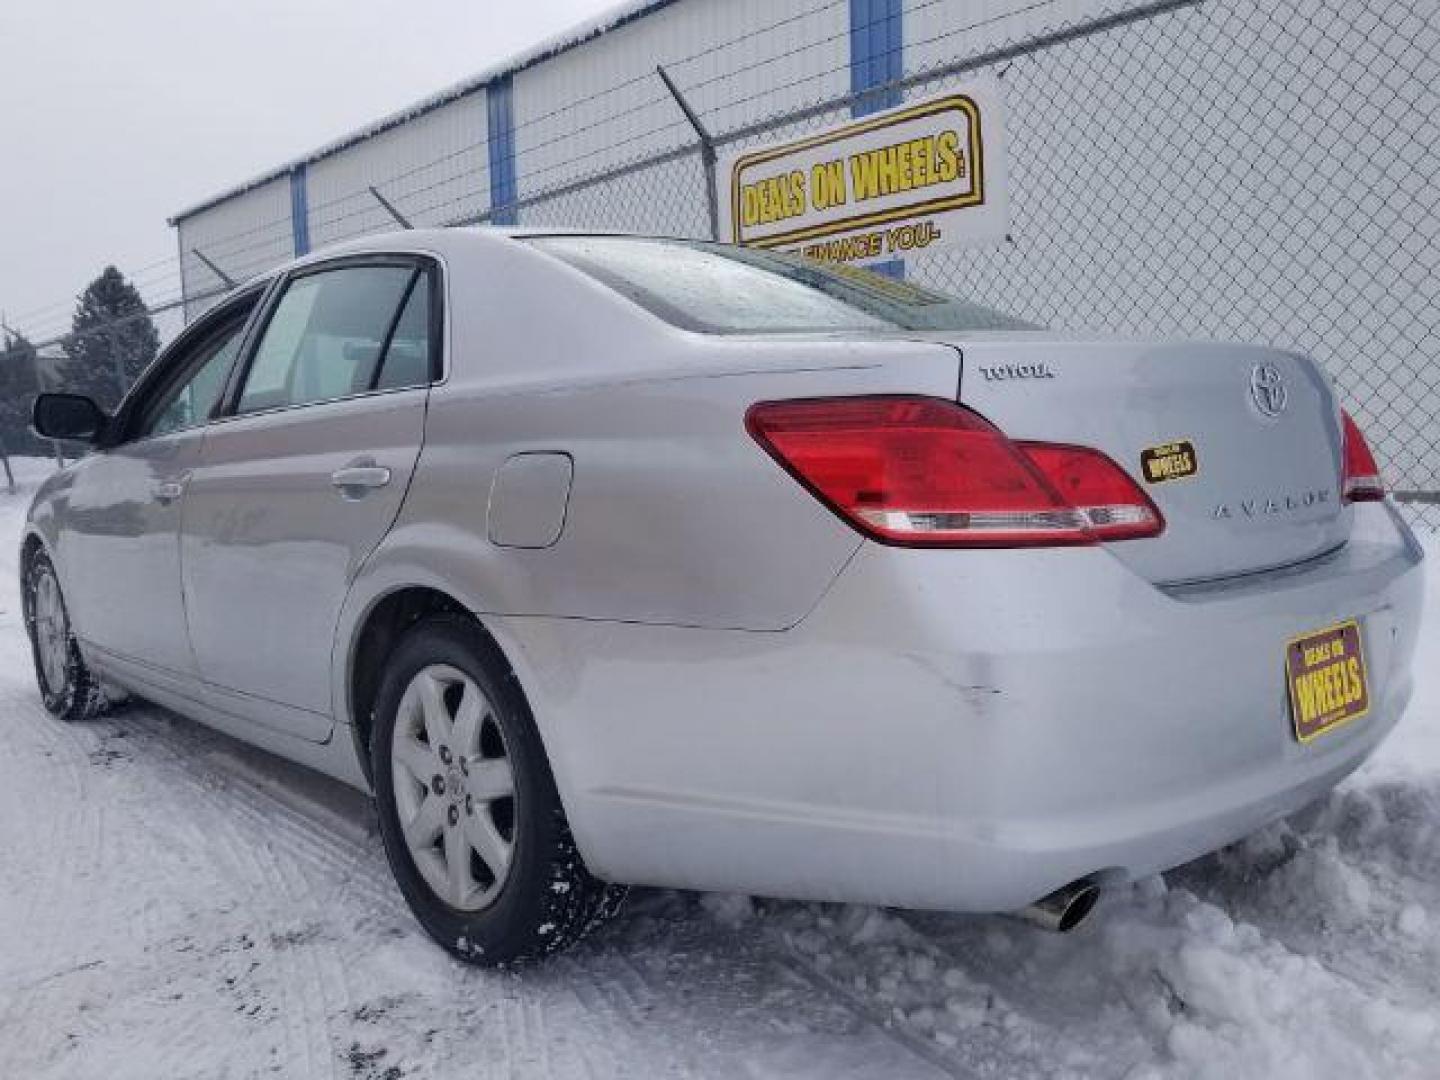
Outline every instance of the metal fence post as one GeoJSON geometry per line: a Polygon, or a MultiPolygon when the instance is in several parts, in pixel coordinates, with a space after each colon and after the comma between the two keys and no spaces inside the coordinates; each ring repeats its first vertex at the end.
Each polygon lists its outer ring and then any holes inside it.
{"type": "Polygon", "coordinates": [[[706,128],[662,65],[656,65],[657,73],[697,134],[706,180],[706,197],[711,240],[720,240],[716,178],[717,158],[714,141],[706,128]]]}
{"type": "Polygon", "coordinates": [[[213,261],[197,248],[191,247],[191,253],[200,261],[217,277],[221,280],[227,289],[234,289],[237,283],[213,261]]]}
{"type": "Polygon", "coordinates": [[[409,220],[388,200],[382,194],[375,186],[371,185],[367,189],[375,199],[403,229],[408,230],[414,228],[409,220]]]}

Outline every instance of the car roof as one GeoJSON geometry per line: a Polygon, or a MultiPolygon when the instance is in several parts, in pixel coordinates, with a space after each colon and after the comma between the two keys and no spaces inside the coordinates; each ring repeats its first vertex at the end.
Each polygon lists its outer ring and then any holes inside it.
{"type": "Polygon", "coordinates": [[[293,268],[348,255],[421,251],[443,255],[454,250],[472,250],[476,244],[493,245],[507,244],[516,239],[547,236],[606,236],[642,239],[678,239],[618,230],[570,228],[526,228],[483,225],[404,229],[374,233],[324,246],[257,275],[236,286],[234,293],[267,281],[293,268]]]}

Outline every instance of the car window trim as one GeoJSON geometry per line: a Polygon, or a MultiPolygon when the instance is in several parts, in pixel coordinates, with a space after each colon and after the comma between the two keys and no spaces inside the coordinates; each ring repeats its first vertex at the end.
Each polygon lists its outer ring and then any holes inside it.
{"type": "Polygon", "coordinates": [[[243,338],[244,321],[239,320],[231,324],[220,324],[213,335],[199,342],[183,363],[177,365],[169,378],[161,380],[156,387],[156,392],[139,404],[130,418],[132,428],[130,441],[136,442],[201,426],[209,422],[210,414],[195,417],[188,423],[163,431],[155,431],[153,426],[164,414],[165,410],[157,408],[163,403],[168,406],[177,400],[175,392],[193,384],[200,372],[214,357],[219,343],[233,337],[236,347],[220,383],[222,390],[238,352],[238,346],[243,338]]]}
{"type": "MultiPolygon", "coordinates": [[[[376,392],[396,332],[422,273],[421,269],[417,267],[412,273],[402,293],[398,304],[383,338],[372,370],[367,381],[367,392],[376,392]]],[[[427,355],[427,367],[430,360],[427,355]]]]}
{"type": "Polygon", "coordinates": [[[132,430],[156,395],[168,393],[189,368],[196,352],[204,349],[212,342],[237,308],[249,304],[249,309],[240,327],[240,346],[231,362],[224,384],[226,388],[242,353],[254,319],[273,281],[266,281],[237,292],[201,315],[195,322],[184,328],[136,382],[117,409],[114,420],[114,430],[123,434],[103,449],[114,449],[191,430],[213,422],[225,392],[224,388],[204,420],[167,433],[138,435],[132,430]]]}
{"type": "Polygon", "coordinates": [[[260,344],[274,314],[290,285],[307,276],[348,268],[407,266],[431,273],[432,286],[440,273],[438,260],[432,255],[414,252],[362,252],[309,262],[293,267],[277,276],[261,302],[253,325],[247,328],[247,335],[212,420],[229,420],[326,404],[379,394],[427,388],[437,382],[435,359],[440,342],[435,332],[436,321],[435,300],[436,289],[432,288],[431,303],[431,350],[430,381],[412,386],[380,390],[363,390],[314,401],[298,402],[241,412],[238,405],[260,344]]]}

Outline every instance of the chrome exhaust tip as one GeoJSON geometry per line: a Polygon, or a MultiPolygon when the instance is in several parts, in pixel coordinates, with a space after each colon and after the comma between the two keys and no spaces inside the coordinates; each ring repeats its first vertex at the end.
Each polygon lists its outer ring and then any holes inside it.
{"type": "Polygon", "coordinates": [[[1048,930],[1060,933],[1068,932],[1078,925],[1091,913],[1100,896],[1100,888],[1092,881],[1082,879],[1063,887],[1016,913],[1018,917],[1048,930]]]}

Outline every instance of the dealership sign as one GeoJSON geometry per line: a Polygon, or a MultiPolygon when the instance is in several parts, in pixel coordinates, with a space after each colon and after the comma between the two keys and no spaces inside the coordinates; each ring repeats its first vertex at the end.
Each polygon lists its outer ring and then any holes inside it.
{"type": "Polygon", "coordinates": [[[797,140],[731,152],[721,159],[717,174],[722,239],[750,246],[800,253],[828,261],[859,262],[890,259],[942,245],[979,245],[1003,240],[1008,227],[1003,129],[996,84],[987,81],[866,117],[797,140]]]}

